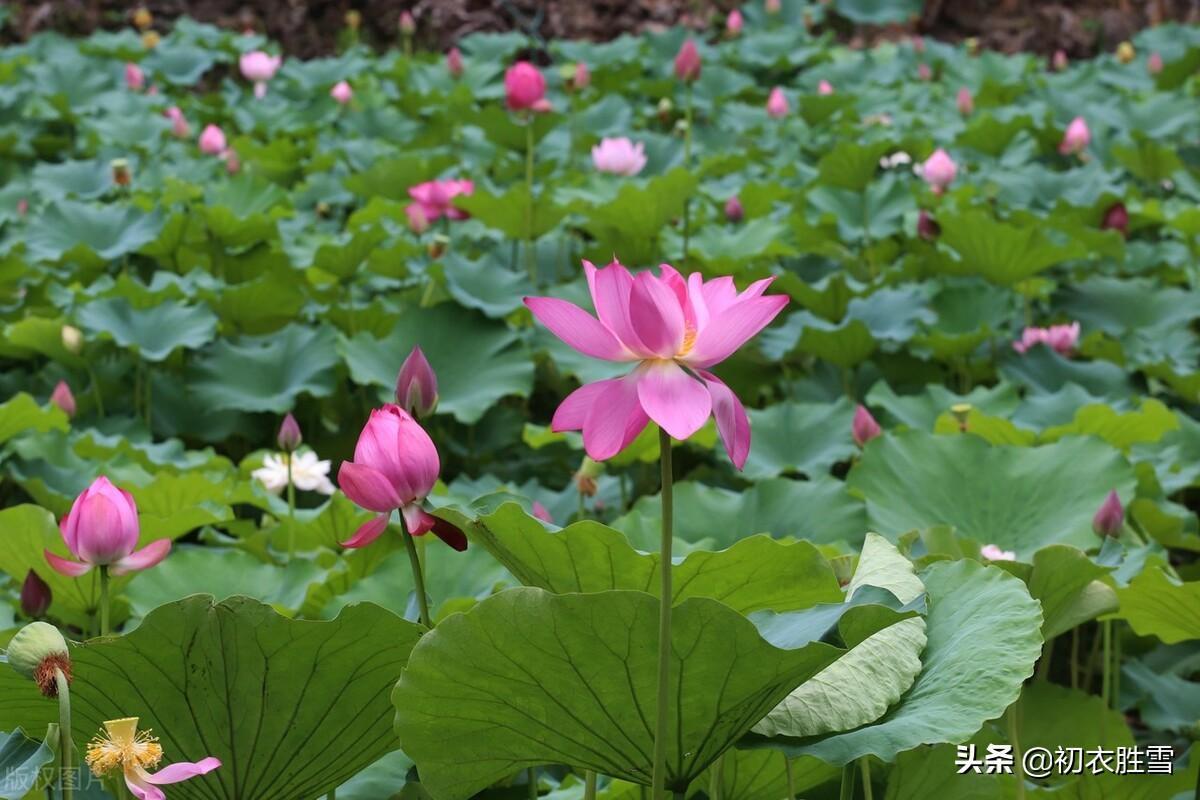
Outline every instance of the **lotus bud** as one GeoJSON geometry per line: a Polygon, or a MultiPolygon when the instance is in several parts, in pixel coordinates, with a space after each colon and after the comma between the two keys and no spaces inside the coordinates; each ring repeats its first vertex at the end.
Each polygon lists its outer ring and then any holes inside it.
{"type": "Polygon", "coordinates": [[[926,51],[926,44],[924,38],[920,36],[913,36],[910,41],[915,53],[922,54],[926,51]]]}
{"type": "Polygon", "coordinates": [[[1059,152],[1064,155],[1073,155],[1082,153],[1088,146],[1090,142],[1090,130],[1084,117],[1075,117],[1068,126],[1059,147],[1059,152]]]}
{"type": "Polygon", "coordinates": [[[330,95],[335,101],[341,105],[346,105],[353,99],[353,90],[347,81],[341,80],[331,88],[330,95]]]}
{"type": "Polygon", "coordinates": [[[882,431],[879,425],[866,407],[858,404],[853,419],[851,429],[853,441],[861,448],[869,441],[881,435],[882,431]]]}
{"type": "Polygon", "coordinates": [[[1108,208],[1105,213],[1100,227],[1105,230],[1115,230],[1119,232],[1122,237],[1126,237],[1128,229],[1129,219],[1128,211],[1123,203],[1117,202],[1108,208]]]}
{"type": "Polygon", "coordinates": [[[726,26],[726,33],[731,38],[739,36],[742,31],[744,24],[743,16],[739,9],[735,9],[727,15],[726,26]]]}
{"type": "Polygon", "coordinates": [[[1055,51],[1052,57],[1051,65],[1053,70],[1058,72],[1065,71],[1069,65],[1069,60],[1066,53],[1062,48],[1055,51]]]}
{"type": "Polygon", "coordinates": [[[288,413],[282,422],[277,434],[277,443],[280,450],[290,453],[294,452],[299,447],[302,442],[302,433],[298,423],[292,413],[288,413]]]}
{"type": "Polygon", "coordinates": [[[76,402],[68,384],[64,381],[60,380],[56,385],[50,397],[50,402],[59,408],[69,417],[73,417],[76,412],[76,402]]]}
{"type": "Polygon", "coordinates": [[[1092,523],[1093,530],[1099,537],[1118,537],[1121,531],[1124,523],[1124,510],[1117,493],[1114,489],[1107,496],[1094,516],[1092,523]]]}
{"type": "Polygon", "coordinates": [[[821,80],[818,84],[818,94],[824,96],[832,95],[835,91],[833,85],[827,80],[821,80]]]}
{"type": "Polygon", "coordinates": [[[122,187],[131,185],[131,174],[128,161],[122,158],[111,160],[112,179],[114,184],[122,187]]]}
{"type": "Polygon", "coordinates": [[[1014,551],[1006,551],[993,544],[986,544],[980,549],[980,556],[989,561],[1016,561],[1016,555],[1014,551]]]}
{"type": "Polygon", "coordinates": [[[57,628],[47,623],[38,621],[25,626],[10,641],[7,653],[9,664],[21,675],[35,682],[44,696],[52,698],[57,697],[58,689],[55,677],[56,671],[61,670],[69,684],[71,677],[71,664],[67,642],[57,628]]]}
{"type": "Polygon", "coordinates": [[[227,142],[225,134],[220,127],[214,124],[209,124],[203,129],[198,141],[199,149],[204,153],[210,155],[220,155],[226,150],[227,142]]]}
{"type": "Polygon", "coordinates": [[[532,504],[531,510],[534,517],[550,524],[554,524],[553,518],[549,512],[543,504],[535,500],[532,504]]]}
{"type": "Polygon", "coordinates": [[[61,330],[61,339],[63,347],[68,351],[74,354],[78,354],[82,351],[83,345],[83,336],[81,331],[76,327],[69,325],[64,325],[61,330]]]}
{"type": "Polygon", "coordinates": [[[23,217],[27,214],[29,206],[28,200],[26,198],[22,198],[17,201],[16,208],[18,215],[23,217]]]}
{"type": "Polygon", "coordinates": [[[34,571],[30,568],[22,586],[20,597],[20,602],[22,613],[29,618],[38,618],[44,615],[52,602],[52,592],[50,586],[34,571]]]}
{"type": "Polygon", "coordinates": [[[355,9],[351,9],[346,12],[344,16],[344,20],[346,27],[352,31],[357,31],[361,28],[362,17],[361,12],[355,9]]]}
{"type": "Polygon", "coordinates": [[[144,6],[140,6],[132,13],[132,21],[134,26],[139,30],[144,31],[150,28],[154,21],[152,13],[144,6]]]}
{"type": "Polygon", "coordinates": [[[780,118],[786,116],[790,110],[790,106],[785,94],[780,87],[775,87],[770,92],[766,106],[766,110],[769,116],[773,118],[780,118]]]}
{"type": "Polygon", "coordinates": [[[1156,51],[1151,53],[1147,60],[1147,68],[1150,75],[1157,75],[1162,72],[1164,65],[1163,59],[1160,53],[1156,51]]]}
{"type": "Polygon", "coordinates": [[[447,54],[446,60],[447,68],[452,77],[457,79],[462,75],[464,68],[463,60],[460,49],[454,46],[447,54]]]}
{"type": "Polygon", "coordinates": [[[738,197],[736,195],[729,198],[724,205],[724,213],[728,221],[735,223],[742,221],[744,214],[744,209],[738,197]]]}
{"type": "Polygon", "coordinates": [[[236,174],[240,169],[240,161],[236,152],[233,148],[228,148],[219,154],[225,165],[227,173],[231,175],[236,174]]]}
{"type": "Polygon", "coordinates": [[[604,465],[585,456],[582,461],[580,466],[573,479],[578,492],[585,497],[594,497],[598,489],[597,478],[604,473],[604,465]]]}
{"type": "Polygon", "coordinates": [[[505,77],[506,106],[511,110],[517,111],[526,110],[537,110],[545,99],[546,86],[544,77],[538,68],[527,61],[518,61],[506,70],[505,77]]]}
{"type": "Polygon", "coordinates": [[[412,36],[416,30],[416,26],[415,19],[409,11],[406,10],[401,13],[399,20],[399,31],[405,36],[412,36]]]}
{"type": "Polygon", "coordinates": [[[575,91],[580,91],[587,87],[590,83],[590,72],[586,64],[582,62],[577,62],[574,67],[573,73],[570,79],[570,85],[575,91]]]}
{"type": "Polygon", "coordinates": [[[918,215],[916,231],[919,237],[927,241],[935,240],[939,236],[941,231],[940,226],[932,216],[922,208],[918,215]]]}
{"type": "Polygon", "coordinates": [[[410,414],[418,419],[428,417],[435,410],[438,398],[437,376],[419,346],[415,346],[401,366],[396,383],[396,402],[410,414]]]}
{"type": "Polygon", "coordinates": [[[125,64],[124,71],[125,80],[127,88],[133,91],[140,91],[144,88],[145,80],[145,76],[143,70],[135,63],[129,62],[125,64]]]}
{"type": "Polygon", "coordinates": [[[765,0],[764,7],[765,12],[772,15],[777,14],[781,11],[781,0],[765,0]]]}
{"type": "Polygon", "coordinates": [[[702,67],[701,57],[694,41],[689,38],[684,42],[674,60],[674,68],[675,76],[680,80],[687,82],[693,82],[699,78],[702,67]]]}
{"type": "Polygon", "coordinates": [[[673,104],[670,98],[664,97],[659,100],[656,108],[656,112],[659,119],[662,124],[668,124],[673,111],[673,104]]]}
{"type": "Polygon", "coordinates": [[[957,166],[953,159],[942,149],[938,148],[922,165],[922,173],[925,180],[935,194],[942,194],[955,179],[957,172],[957,166]]]}
{"type": "Polygon", "coordinates": [[[157,47],[161,41],[160,35],[156,31],[148,30],[142,34],[141,41],[144,48],[148,50],[151,50],[157,47]]]}
{"type": "Polygon", "coordinates": [[[1118,61],[1123,64],[1129,64],[1136,58],[1136,52],[1132,43],[1128,41],[1123,41],[1118,46],[1116,52],[1116,57],[1118,61]]]}
{"type": "Polygon", "coordinates": [[[918,66],[917,73],[919,81],[926,82],[932,80],[933,74],[931,69],[928,64],[922,62],[918,66]]]}
{"type": "Polygon", "coordinates": [[[968,87],[963,87],[958,91],[957,98],[957,107],[960,114],[964,116],[970,116],[973,112],[973,98],[968,87]]]}
{"type": "Polygon", "coordinates": [[[952,415],[958,424],[960,432],[965,433],[968,429],[969,417],[973,406],[969,403],[958,403],[951,406],[950,410],[952,415]]]}

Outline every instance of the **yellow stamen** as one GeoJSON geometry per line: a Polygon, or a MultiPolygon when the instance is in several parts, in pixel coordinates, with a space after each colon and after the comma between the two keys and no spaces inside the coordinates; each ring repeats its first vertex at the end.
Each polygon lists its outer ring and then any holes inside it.
{"type": "Polygon", "coordinates": [[[138,717],[104,722],[105,732],[93,738],[87,747],[86,762],[96,776],[101,777],[119,769],[155,768],[164,754],[157,738],[148,731],[137,731],[138,717]]]}
{"type": "Polygon", "coordinates": [[[685,356],[694,346],[697,335],[697,331],[694,325],[688,324],[685,329],[684,339],[677,356],[685,356]]]}

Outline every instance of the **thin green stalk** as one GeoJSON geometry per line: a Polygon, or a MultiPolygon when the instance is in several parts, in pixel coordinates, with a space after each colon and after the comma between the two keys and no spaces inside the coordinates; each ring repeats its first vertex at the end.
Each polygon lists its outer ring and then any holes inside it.
{"type": "Polygon", "coordinates": [[[1112,646],[1112,623],[1108,620],[1101,622],[1103,643],[1102,647],[1102,672],[1101,695],[1106,706],[1111,706],[1111,668],[1112,646]]]}
{"type": "Polygon", "coordinates": [[[528,792],[529,800],[537,800],[539,795],[538,790],[536,769],[533,766],[528,769],[528,792]]]}
{"type": "Polygon", "coordinates": [[[661,574],[657,690],[657,708],[652,779],[652,797],[660,798],[665,787],[670,680],[672,588],[673,496],[672,442],[668,433],[660,427],[659,436],[661,467],[661,514],[660,569],[661,574]]]}
{"type": "Polygon", "coordinates": [[[69,685],[65,675],[61,669],[56,668],[54,674],[59,706],[60,769],[61,794],[62,800],[71,800],[74,791],[73,760],[73,747],[71,733],[71,710],[69,685]]]}
{"type": "Polygon", "coordinates": [[[584,800],[595,800],[597,791],[597,772],[588,769],[585,773],[585,779],[584,800]]]}
{"type": "Polygon", "coordinates": [[[109,585],[110,579],[109,568],[106,564],[99,567],[100,585],[100,636],[107,636],[110,632],[110,606],[109,585]]]}
{"type": "Polygon", "coordinates": [[[1049,675],[1052,659],[1054,638],[1052,637],[1044,642],[1042,653],[1038,665],[1036,676],[1038,681],[1047,681],[1049,675]]]}
{"type": "Polygon", "coordinates": [[[91,383],[92,392],[96,403],[97,413],[100,418],[105,418],[104,404],[101,390],[97,375],[89,362],[87,370],[91,383]]]}
{"type": "Polygon", "coordinates": [[[293,467],[294,451],[287,454],[287,493],[289,518],[288,539],[288,552],[289,560],[294,557],[296,546],[295,494],[295,487],[293,483],[293,467]]]}
{"type": "Polygon", "coordinates": [[[152,432],[152,398],[153,394],[152,379],[152,372],[148,369],[146,374],[145,387],[145,399],[144,416],[147,430],[152,432]]]}
{"type": "Polygon", "coordinates": [[[686,800],[686,792],[677,790],[672,793],[673,800],[686,800]]]}
{"type": "Polygon", "coordinates": [[[1089,655],[1086,661],[1086,668],[1084,674],[1084,679],[1082,685],[1083,690],[1090,693],[1092,689],[1095,663],[1098,657],[1100,649],[1100,644],[1103,637],[1101,633],[1102,624],[1097,622],[1097,630],[1096,634],[1093,638],[1089,655]]]}
{"type": "Polygon", "coordinates": [[[336,789],[334,789],[329,792],[327,796],[327,800],[336,800],[336,789]]]}
{"type": "Polygon", "coordinates": [[[1119,631],[1115,631],[1112,638],[1113,650],[1111,698],[1111,707],[1115,710],[1120,711],[1121,656],[1121,644],[1119,631]]]}
{"type": "Polygon", "coordinates": [[[787,800],[796,800],[793,770],[791,759],[785,756],[785,768],[787,784],[787,800]]]}
{"type": "Polygon", "coordinates": [[[852,761],[843,766],[842,771],[839,800],[853,800],[855,793],[856,774],[855,769],[855,763],[852,761]]]}
{"type": "Polygon", "coordinates": [[[1079,689],[1079,668],[1078,661],[1079,639],[1079,628],[1077,625],[1072,631],[1070,658],[1070,684],[1072,689],[1079,689]]]}
{"type": "MultiPolygon", "coordinates": [[[[685,144],[685,169],[691,169],[692,133],[693,121],[693,92],[692,83],[688,81],[686,91],[686,102],[685,117],[686,127],[684,132],[685,144]]],[[[690,233],[690,197],[685,199],[683,213],[684,228],[683,233],[683,251],[681,268],[686,265],[688,260],[690,233]]]]}
{"type": "Polygon", "coordinates": [[[1026,797],[1023,764],[1023,755],[1018,738],[1018,708],[1020,701],[1019,697],[1008,709],[1006,715],[1009,742],[1012,747],[1013,754],[1014,770],[1017,786],[1016,800],[1022,800],[1026,797]]]}
{"type": "Polygon", "coordinates": [[[531,282],[536,286],[537,282],[536,265],[534,246],[534,190],[533,186],[534,176],[534,116],[530,114],[526,126],[526,181],[528,200],[526,226],[526,233],[527,237],[525,254],[526,268],[531,282]]]}
{"type": "Polygon", "coordinates": [[[873,791],[871,783],[871,776],[868,756],[864,756],[858,759],[863,783],[863,795],[866,800],[873,800],[873,791]]]}
{"type": "Polygon", "coordinates": [[[711,778],[709,795],[711,800],[723,800],[724,796],[724,775],[726,754],[723,752],[717,761],[716,767],[711,778]]]}
{"type": "Polygon", "coordinates": [[[419,621],[428,628],[432,628],[431,616],[429,611],[422,565],[414,541],[413,536],[409,533],[406,521],[401,513],[400,518],[400,524],[414,579],[414,586],[417,597],[419,612],[419,621]]]}

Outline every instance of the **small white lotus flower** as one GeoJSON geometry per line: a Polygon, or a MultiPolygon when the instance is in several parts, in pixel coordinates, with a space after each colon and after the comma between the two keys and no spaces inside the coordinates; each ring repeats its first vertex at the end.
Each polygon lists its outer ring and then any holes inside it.
{"type": "Polygon", "coordinates": [[[306,491],[314,491],[327,495],[333,495],[336,489],[328,477],[331,466],[330,460],[320,460],[313,450],[304,450],[292,454],[282,453],[265,455],[262,467],[253,471],[252,476],[272,492],[278,494],[288,486],[288,458],[294,457],[291,474],[291,482],[298,489],[306,491]]]}

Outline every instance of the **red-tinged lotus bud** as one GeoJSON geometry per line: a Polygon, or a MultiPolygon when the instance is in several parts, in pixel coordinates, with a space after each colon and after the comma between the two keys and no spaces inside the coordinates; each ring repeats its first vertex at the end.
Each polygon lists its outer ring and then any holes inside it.
{"type": "Polygon", "coordinates": [[[29,618],[40,618],[46,613],[52,601],[52,593],[49,586],[32,568],[28,572],[22,587],[20,598],[22,613],[29,618]]]}
{"type": "Polygon", "coordinates": [[[56,385],[50,397],[50,402],[62,410],[69,417],[73,417],[76,412],[76,402],[68,384],[64,381],[60,380],[56,385]]]}
{"type": "Polygon", "coordinates": [[[447,53],[446,62],[448,71],[452,77],[457,79],[463,74],[464,64],[461,52],[458,47],[454,47],[447,53]]]}
{"type": "Polygon", "coordinates": [[[506,103],[508,108],[515,111],[537,109],[544,99],[546,88],[544,77],[538,68],[526,61],[518,61],[506,71],[505,80],[506,103]]]}
{"type": "Polygon", "coordinates": [[[43,695],[51,698],[58,697],[57,676],[60,672],[69,685],[71,678],[71,663],[67,643],[58,629],[47,623],[38,621],[25,626],[10,641],[7,651],[8,662],[17,673],[35,682],[43,695]]]}
{"type": "Polygon", "coordinates": [[[695,42],[689,38],[682,45],[674,61],[674,68],[675,76],[680,80],[687,82],[693,82],[700,77],[702,66],[701,58],[695,42]]]}
{"type": "Polygon", "coordinates": [[[852,423],[852,437],[856,444],[861,448],[869,441],[882,433],[880,426],[865,406],[859,405],[856,409],[852,423]]]}
{"type": "Polygon", "coordinates": [[[280,450],[290,453],[296,451],[302,442],[302,433],[299,425],[292,413],[288,413],[282,422],[277,435],[277,443],[280,450]]]}
{"type": "Polygon", "coordinates": [[[732,38],[740,35],[744,25],[744,18],[739,9],[735,9],[727,15],[726,26],[726,32],[728,36],[732,38]]]}
{"type": "Polygon", "coordinates": [[[736,195],[729,198],[724,205],[724,212],[727,220],[734,223],[740,222],[744,216],[744,209],[738,197],[736,195]]]}
{"type": "Polygon", "coordinates": [[[1128,232],[1129,217],[1127,209],[1123,203],[1118,202],[1109,207],[1105,213],[1101,225],[1102,229],[1109,230],[1109,229],[1118,231],[1122,237],[1126,237],[1128,232]]]}
{"type": "Polygon", "coordinates": [[[1093,518],[1092,526],[1095,533],[1102,537],[1118,537],[1121,531],[1124,523],[1124,510],[1117,493],[1114,489],[1107,496],[1093,518]]]}
{"type": "Polygon", "coordinates": [[[926,82],[932,80],[933,75],[932,70],[928,64],[922,62],[918,66],[917,73],[919,81],[926,82]]]}
{"type": "Polygon", "coordinates": [[[576,62],[570,82],[573,89],[580,92],[590,84],[590,72],[586,64],[582,62],[576,62]]]}
{"type": "Polygon", "coordinates": [[[939,236],[941,231],[940,226],[932,216],[922,208],[919,213],[917,223],[917,232],[919,237],[927,241],[935,240],[939,236]]]}
{"type": "Polygon", "coordinates": [[[402,34],[406,36],[410,36],[414,34],[416,30],[416,26],[415,19],[409,11],[406,10],[401,13],[399,20],[399,29],[402,34]]]}
{"type": "Polygon", "coordinates": [[[779,13],[782,7],[781,0],[765,0],[764,7],[766,13],[774,15],[779,13]]]}
{"type": "Polygon", "coordinates": [[[402,365],[397,378],[396,391],[397,404],[417,419],[428,417],[435,410],[438,400],[438,387],[436,375],[419,346],[415,346],[402,365]]]}
{"type": "Polygon", "coordinates": [[[1156,51],[1151,53],[1147,60],[1147,66],[1148,72],[1152,75],[1157,75],[1162,72],[1164,66],[1164,62],[1160,53],[1156,51]]]}
{"type": "Polygon", "coordinates": [[[968,116],[973,113],[973,98],[970,91],[967,87],[962,87],[958,92],[956,100],[958,110],[961,115],[968,116]]]}
{"type": "Polygon", "coordinates": [[[532,506],[532,515],[546,523],[554,524],[553,518],[544,505],[537,501],[533,501],[532,506]]]}

